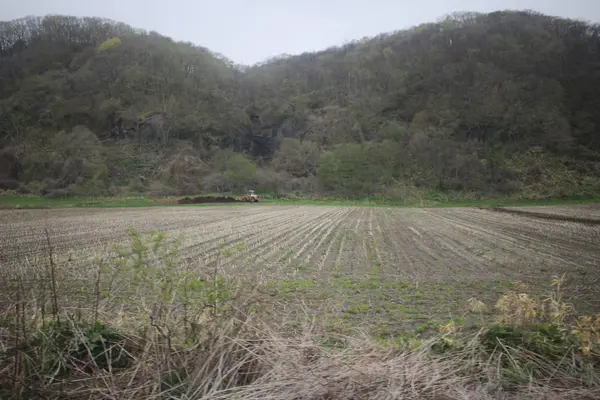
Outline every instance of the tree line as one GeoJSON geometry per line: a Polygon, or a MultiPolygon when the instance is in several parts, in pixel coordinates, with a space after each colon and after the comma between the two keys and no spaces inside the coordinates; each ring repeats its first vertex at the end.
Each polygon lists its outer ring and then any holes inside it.
{"type": "Polygon", "coordinates": [[[53,195],[118,193],[132,191],[159,193],[224,192],[245,190],[251,186],[266,191],[332,194],[347,196],[378,195],[397,199],[418,191],[538,197],[595,195],[600,193],[600,92],[600,29],[599,25],[529,12],[504,11],[486,14],[464,13],[450,15],[441,20],[315,52],[277,57],[253,66],[241,66],[205,48],[104,19],[61,16],[31,17],[0,24],[0,185],[8,189],[53,195]]]}

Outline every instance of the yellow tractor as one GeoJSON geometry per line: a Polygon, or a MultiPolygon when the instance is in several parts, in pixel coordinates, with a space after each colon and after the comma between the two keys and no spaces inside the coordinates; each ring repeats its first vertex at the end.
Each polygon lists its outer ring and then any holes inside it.
{"type": "Polygon", "coordinates": [[[249,190],[247,194],[241,197],[239,200],[243,202],[259,202],[260,198],[258,195],[256,195],[254,190],[249,190]]]}

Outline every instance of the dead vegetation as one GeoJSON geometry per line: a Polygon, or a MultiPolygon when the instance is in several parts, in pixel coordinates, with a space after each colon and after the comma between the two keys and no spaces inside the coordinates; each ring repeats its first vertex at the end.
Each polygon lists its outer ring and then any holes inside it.
{"type": "MultiPolygon", "coordinates": [[[[55,210],[46,214],[32,210],[2,214],[2,236],[11,240],[2,246],[3,275],[0,279],[0,345],[6,357],[0,360],[0,398],[7,398],[264,399],[538,399],[597,398],[600,394],[598,367],[600,316],[577,313],[594,305],[580,300],[594,294],[578,279],[557,277],[548,291],[552,273],[580,261],[598,260],[593,227],[543,221],[533,226],[518,226],[518,216],[507,219],[483,210],[414,210],[338,207],[259,207],[195,210],[170,208],[141,210],[55,210]],[[549,268],[546,279],[509,259],[527,257],[532,270],[541,264],[549,268]],[[138,230],[124,231],[123,218],[138,230]]],[[[587,281],[593,282],[593,269],[587,269],[587,281]]]]}

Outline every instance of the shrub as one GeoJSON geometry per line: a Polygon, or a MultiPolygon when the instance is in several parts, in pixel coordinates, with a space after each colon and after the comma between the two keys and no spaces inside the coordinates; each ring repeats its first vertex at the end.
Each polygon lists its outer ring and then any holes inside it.
{"type": "Polygon", "coordinates": [[[105,51],[112,48],[117,47],[121,45],[121,39],[117,37],[113,37],[113,38],[107,40],[100,44],[98,48],[99,51],[105,51]]]}

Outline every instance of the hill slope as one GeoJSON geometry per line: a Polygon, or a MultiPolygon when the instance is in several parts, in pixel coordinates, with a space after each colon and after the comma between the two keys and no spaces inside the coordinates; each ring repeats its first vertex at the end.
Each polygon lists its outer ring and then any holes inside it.
{"type": "Polygon", "coordinates": [[[52,195],[114,193],[136,191],[156,193],[241,190],[251,185],[263,191],[297,191],[349,195],[375,194],[397,198],[428,190],[527,197],[600,195],[600,92],[600,26],[525,12],[498,12],[489,14],[456,14],[437,24],[424,24],[407,31],[386,34],[318,52],[273,59],[259,65],[241,68],[209,50],[102,19],[51,16],[0,23],[0,186],[52,195]]]}

